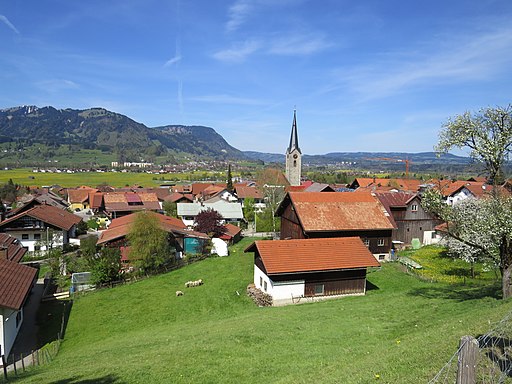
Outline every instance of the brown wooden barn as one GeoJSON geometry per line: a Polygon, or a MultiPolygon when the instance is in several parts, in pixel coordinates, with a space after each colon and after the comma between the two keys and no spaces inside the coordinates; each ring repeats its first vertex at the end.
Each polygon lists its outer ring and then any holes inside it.
{"type": "Polygon", "coordinates": [[[412,239],[416,238],[424,244],[430,244],[436,241],[435,227],[443,222],[437,219],[424,210],[421,204],[420,197],[416,194],[404,192],[387,192],[385,193],[377,193],[376,195],[391,216],[396,228],[393,232],[393,240],[399,241],[405,244],[411,244],[412,239]]]}
{"type": "Polygon", "coordinates": [[[379,263],[368,250],[359,237],[347,237],[343,238],[280,240],[265,240],[257,241],[246,248],[245,252],[254,252],[254,286],[273,297],[273,305],[283,305],[320,299],[331,298],[347,295],[364,295],[366,291],[366,273],[368,267],[380,267],[379,263]]]}
{"type": "Polygon", "coordinates": [[[374,195],[368,192],[289,192],[278,207],[275,215],[281,217],[281,239],[297,239],[343,237],[359,237],[378,260],[389,260],[392,243],[392,233],[394,226],[387,211],[374,195]]]}

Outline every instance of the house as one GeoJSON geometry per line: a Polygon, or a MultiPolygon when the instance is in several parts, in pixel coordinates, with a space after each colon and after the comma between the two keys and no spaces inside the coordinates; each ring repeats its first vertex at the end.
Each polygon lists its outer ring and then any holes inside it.
{"type": "Polygon", "coordinates": [[[67,192],[68,198],[68,202],[70,206],[70,209],[74,212],[90,209],[94,194],[98,192],[98,190],[93,188],[83,186],[75,189],[68,189],[67,192]]]}
{"type": "Polygon", "coordinates": [[[114,192],[103,194],[104,209],[106,214],[113,219],[120,217],[139,211],[151,211],[160,212],[162,208],[157,196],[155,193],[133,192],[114,192]]]}
{"type": "Polygon", "coordinates": [[[237,196],[238,200],[242,205],[243,208],[245,200],[249,198],[253,199],[255,211],[262,212],[266,207],[263,193],[257,188],[253,186],[241,185],[237,185],[235,188],[235,195],[237,196]]]}
{"type": "Polygon", "coordinates": [[[380,267],[379,263],[368,250],[359,237],[346,237],[342,238],[327,238],[284,240],[266,240],[256,241],[244,250],[254,253],[254,286],[272,297],[273,305],[282,305],[310,300],[340,297],[346,295],[364,295],[366,291],[366,275],[368,267],[380,267]]]}
{"type": "Polygon", "coordinates": [[[37,269],[24,265],[18,264],[26,251],[21,244],[14,238],[5,234],[0,234],[0,339],[1,353],[7,357],[10,353],[15,340],[24,318],[24,314],[23,307],[28,297],[37,278],[37,269]]]}
{"type": "Polygon", "coordinates": [[[335,237],[360,237],[363,242],[378,260],[389,260],[392,243],[392,233],[395,225],[390,221],[390,215],[375,196],[368,192],[289,192],[277,208],[275,215],[281,217],[281,228],[280,239],[330,238],[335,237]]]}
{"type": "Polygon", "coordinates": [[[244,220],[244,218],[241,204],[237,202],[232,203],[222,200],[209,203],[207,202],[201,203],[197,202],[191,203],[177,203],[177,214],[188,227],[193,227],[195,222],[195,217],[201,212],[205,210],[212,209],[221,214],[224,219],[224,223],[238,223],[244,220]]]}
{"type": "Polygon", "coordinates": [[[424,245],[435,243],[439,240],[437,236],[434,228],[442,222],[423,209],[419,195],[415,193],[399,192],[384,192],[375,194],[390,215],[390,219],[394,222],[396,229],[394,229],[392,239],[405,244],[411,244],[413,238],[418,238],[424,245]]]}
{"type": "MultiPolygon", "coordinates": [[[[209,239],[206,234],[190,230],[184,225],[182,221],[176,218],[149,211],[146,213],[153,216],[158,220],[160,227],[170,235],[170,246],[176,249],[176,258],[181,258],[184,253],[196,253],[195,247],[199,241],[209,239]]],[[[137,214],[133,213],[119,218],[113,219],[108,229],[104,231],[102,231],[96,244],[101,246],[118,247],[122,250],[122,256],[124,251],[129,254],[128,241],[126,238],[130,231],[130,227],[134,223],[137,214]]]]}
{"type": "Polygon", "coordinates": [[[41,243],[53,243],[52,246],[62,246],[68,244],[70,239],[74,237],[77,224],[83,219],[67,211],[48,205],[38,205],[30,209],[0,222],[0,232],[6,233],[18,239],[24,247],[31,251],[46,250],[46,246],[41,243]]]}
{"type": "Polygon", "coordinates": [[[62,198],[58,195],[53,192],[44,190],[38,191],[32,191],[32,193],[23,195],[17,199],[17,204],[16,208],[11,210],[6,213],[5,217],[8,218],[12,217],[20,213],[28,210],[38,205],[50,205],[63,210],[68,208],[69,204],[62,198]]]}

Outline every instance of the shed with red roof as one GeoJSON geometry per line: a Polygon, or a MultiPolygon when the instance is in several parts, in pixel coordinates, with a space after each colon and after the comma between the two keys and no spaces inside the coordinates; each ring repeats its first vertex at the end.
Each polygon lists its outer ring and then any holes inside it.
{"type": "Polygon", "coordinates": [[[245,252],[254,252],[254,286],[273,297],[273,305],[282,305],[310,300],[336,297],[348,295],[364,295],[366,291],[366,276],[367,268],[381,266],[363,243],[359,237],[346,237],[342,238],[314,239],[280,240],[266,240],[256,241],[246,248],[245,252]]]}

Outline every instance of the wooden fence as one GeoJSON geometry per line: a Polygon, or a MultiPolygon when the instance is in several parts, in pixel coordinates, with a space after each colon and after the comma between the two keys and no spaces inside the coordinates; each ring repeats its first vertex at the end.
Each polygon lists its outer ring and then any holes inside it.
{"type": "Polygon", "coordinates": [[[27,366],[37,366],[51,363],[59,351],[62,340],[59,332],[57,340],[47,344],[40,349],[31,351],[31,353],[27,354],[19,353],[21,354],[11,353],[7,358],[3,355],[1,355],[1,363],[4,378],[7,382],[9,375],[13,375],[17,376],[19,371],[24,373],[27,366]]]}

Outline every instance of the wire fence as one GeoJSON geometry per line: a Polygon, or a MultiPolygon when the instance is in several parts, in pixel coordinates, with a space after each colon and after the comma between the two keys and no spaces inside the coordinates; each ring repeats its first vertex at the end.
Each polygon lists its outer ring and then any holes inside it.
{"type": "Polygon", "coordinates": [[[430,384],[446,383],[467,384],[474,384],[478,383],[487,384],[497,384],[512,383],[512,310],[487,333],[478,337],[466,336],[462,338],[458,349],[449,360],[429,383],[430,384]]]}

